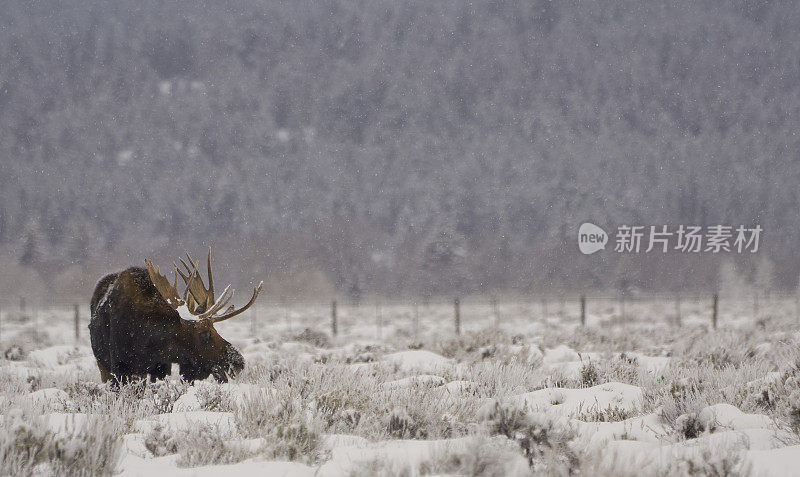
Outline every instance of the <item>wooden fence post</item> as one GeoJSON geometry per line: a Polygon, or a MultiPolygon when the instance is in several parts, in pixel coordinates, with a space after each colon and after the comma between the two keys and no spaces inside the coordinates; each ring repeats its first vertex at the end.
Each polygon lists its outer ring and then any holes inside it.
{"type": "Polygon", "coordinates": [[[586,322],[586,299],[585,295],[581,295],[580,300],[580,316],[581,326],[585,326],[586,322]]]}
{"type": "Polygon", "coordinates": [[[337,336],[338,331],[337,326],[337,304],[336,300],[333,300],[331,306],[331,326],[332,334],[333,336],[337,336]]]}
{"type": "Polygon", "coordinates": [[[74,308],[74,325],[75,339],[76,343],[78,343],[80,338],[80,326],[79,305],[75,303],[74,308]]]}
{"type": "Polygon", "coordinates": [[[682,326],[681,307],[681,299],[680,294],[677,294],[675,299],[676,319],[676,323],[679,328],[682,326]]]}
{"type": "Polygon", "coordinates": [[[20,299],[20,312],[23,313],[25,312],[26,306],[26,300],[24,296],[21,296],[20,299]]]}
{"type": "Polygon", "coordinates": [[[455,331],[456,335],[460,335],[461,331],[461,327],[460,306],[460,301],[457,296],[454,300],[454,311],[455,331]]]}
{"type": "Polygon", "coordinates": [[[718,316],[718,294],[715,293],[713,296],[712,320],[712,325],[713,329],[717,330],[718,316]]]}

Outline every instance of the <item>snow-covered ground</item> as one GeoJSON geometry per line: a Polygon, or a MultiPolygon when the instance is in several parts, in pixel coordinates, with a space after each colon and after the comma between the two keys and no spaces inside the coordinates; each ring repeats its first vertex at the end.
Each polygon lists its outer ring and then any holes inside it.
{"type": "Polygon", "coordinates": [[[800,468],[800,330],[793,300],[762,304],[757,318],[749,306],[722,308],[718,330],[710,329],[709,303],[683,303],[680,328],[676,326],[674,306],[669,301],[628,304],[624,320],[616,303],[592,302],[585,327],[578,324],[576,304],[518,302],[513,304],[462,306],[462,334],[455,336],[452,305],[338,307],[338,336],[330,336],[330,315],[327,306],[292,307],[266,306],[218,325],[220,333],[239,348],[248,363],[243,374],[225,385],[208,380],[190,385],[174,377],[155,384],[131,385],[116,393],[101,385],[84,324],[75,341],[71,309],[39,309],[32,313],[2,312],[0,327],[0,409],[4,414],[0,440],[0,475],[65,473],[118,474],[135,476],[236,474],[313,476],[470,474],[477,475],[581,474],[586,475],[681,475],[690,474],[797,475],[800,468]]]}

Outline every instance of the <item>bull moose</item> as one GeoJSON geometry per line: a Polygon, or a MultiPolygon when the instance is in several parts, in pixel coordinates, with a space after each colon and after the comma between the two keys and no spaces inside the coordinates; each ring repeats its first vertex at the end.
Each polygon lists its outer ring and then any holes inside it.
{"type": "Polygon", "coordinates": [[[182,271],[175,262],[175,279],[172,284],[151,261],[145,260],[146,268],[134,267],[103,277],[96,286],[90,303],[91,317],[89,327],[92,347],[103,382],[125,383],[138,378],[162,379],[170,373],[172,364],[177,363],[183,378],[188,381],[207,378],[211,374],[221,383],[244,368],[244,360],[241,354],[215,330],[214,324],[238,315],[248,309],[256,300],[262,288],[263,282],[255,288],[251,299],[244,307],[236,309],[232,306],[225,310],[234,293],[229,284],[215,300],[211,261],[211,249],[209,248],[207,269],[208,283],[206,288],[197,266],[187,252],[188,264],[181,258],[182,271]],[[182,278],[186,288],[181,297],[177,289],[178,275],[182,278]]]}

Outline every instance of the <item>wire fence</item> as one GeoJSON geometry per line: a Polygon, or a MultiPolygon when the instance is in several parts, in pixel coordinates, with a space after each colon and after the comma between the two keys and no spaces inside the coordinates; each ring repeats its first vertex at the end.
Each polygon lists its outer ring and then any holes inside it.
{"type": "MultiPolygon", "coordinates": [[[[784,317],[800,324],[800,300],[797,295],[781,293],[745,293],[731,295],[707,293],[685,294],[654,293],[644,294],[555,294],[523,296],[471,296],[446,299],[398,299],[372,298],[356,302],[339,299],[317,300],[261,300],[244,315],[253,337],[266,327],[279,327],[289,332],[299,332],[306,328],[318,330],[336,336],[358,327],[372,326],[377,339],[383,338],[388,327],[403,323],[417,340],[420,332],[420,320],[433,321],[439,329],[461,334],[466,328],[477,329],[501,325],[507,320],[523,320],[556,323],[572,323],[583,326],[599,324],[665,323],[676,327],[700,323],[714,329],[736,320],[746,320],[754,324],[771,317],[784,317]]],[[[48,328],[53,320],[71,319],[75,343],[87,339],[90,313],[88,304],[77,301],[62,300],[57,302],[20,297],[13,299],[0,299],[0,340],[10,321],[26,320],[36,336],[39,330],[48,328]]]]}

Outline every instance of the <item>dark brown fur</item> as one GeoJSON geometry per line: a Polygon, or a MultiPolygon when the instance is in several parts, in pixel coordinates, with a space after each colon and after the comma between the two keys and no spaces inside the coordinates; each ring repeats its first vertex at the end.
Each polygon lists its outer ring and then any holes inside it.
{"type": "Polygon", "coordinates": [[[133,267],[116,274],[107,275],[98,282],[91,300],[91,320],[89,325],[92,348],[105,383],[112,376],[117,382],[126,382],[135,378],[163,379],[170,371],[172,362],[179,364],[181,375],[188,381],[205,378],[212,374],[219,382],[227,381],[227,376],[241,371],[245,363],[240,353],[219,335],[208,320],[194,321],[182,319],[176,310],[171,307],[156,289],[144,268],[133,267]]]}

